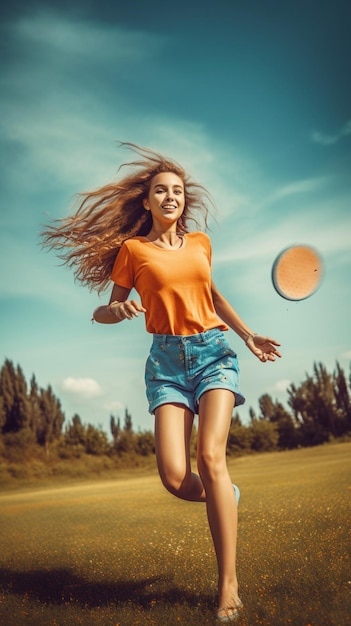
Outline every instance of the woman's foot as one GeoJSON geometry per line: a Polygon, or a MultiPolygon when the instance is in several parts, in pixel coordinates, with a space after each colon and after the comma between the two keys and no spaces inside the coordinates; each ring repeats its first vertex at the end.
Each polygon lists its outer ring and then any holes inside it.
{"type": "Polygon", "coordinates": [[[233,598],[228,606],[225,606],[218,609],[216,618],[219,622],[226,623],[239,619],[239,610],[244,606],[241,600],[238,596],[235,598],[233,598]]]}
{"type": "Polygon", "coordinates": [[[226,608],[220,608],[217,613],[217,621],[221,623],[227,623],[238,620],[239,618],[239,611],[234,607],[230,607],[226,608]]]}

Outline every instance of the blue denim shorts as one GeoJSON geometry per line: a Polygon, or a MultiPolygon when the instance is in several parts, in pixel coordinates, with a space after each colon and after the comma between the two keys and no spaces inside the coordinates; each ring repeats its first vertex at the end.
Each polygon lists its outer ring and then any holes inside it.
{"type": "Polygon", "coordinates": [[[149,410],[152,414],[158,406],[170,403],[177,403],[187,406],[194,414],[198,413],[200,396],[205,392],[212,389],[227,389],[233,392],[236,406],[243,404],[245,400],[238,387],[239,381],[239,366],[236,353],[232,350],[222,331],[217,328],[198,334],[187,336],[165,335],[153,335],[153,341],[146,364],[145,371],[146,392],[149,404],[149,410]]]}

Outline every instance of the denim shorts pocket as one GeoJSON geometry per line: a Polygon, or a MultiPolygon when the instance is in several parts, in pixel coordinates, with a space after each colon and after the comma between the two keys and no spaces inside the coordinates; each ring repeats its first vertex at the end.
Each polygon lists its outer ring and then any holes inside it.
{"type": "Polygon", "coordinates": [[[157,357],[153,354],[151,350],[146,362],[145,367],[145,380],[155,380],[160,370],[160,363],[157,357]]]}
{"type": "Polygon", "coordinates": [[[225,337],[224,336],[220,336],[215,339],[218,348],[220,348],[222,352],[221,356],[230,356],[233,358],[237,358],[237,354],[236,353],[231,347],[229,343],[225,337]]]}

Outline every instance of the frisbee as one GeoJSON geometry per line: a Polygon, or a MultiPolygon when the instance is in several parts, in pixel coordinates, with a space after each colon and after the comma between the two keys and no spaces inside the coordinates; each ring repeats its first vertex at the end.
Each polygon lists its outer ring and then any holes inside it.
{"type": "Polygon", "coordinates": [[[318,252],[312,247],[308,245],[292,245],[282,251],[275,260],[272,269],[272,279],[273,285],[278,294],[285,299],[297,301],[305,299],[313,295],[320,285],[323,272],[323,267],[321,258],[318,252]]]}

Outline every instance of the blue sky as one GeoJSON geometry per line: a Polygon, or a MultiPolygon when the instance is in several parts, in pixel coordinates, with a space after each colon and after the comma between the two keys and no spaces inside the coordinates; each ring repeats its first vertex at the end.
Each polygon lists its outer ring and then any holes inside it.
{"type": "Polygon", "coordinates": [[[264,392],[285,403],[288,383],[299,384],[319,360],[332,370],[337,359],[348,374],[351,356],[350,309],[351,239],[351,120],[350,43],[351,10],[348,2],[218,0],[214,3],[192,2],[99,2],[79,0],[75,3],[61,2],[17,2],[2,8],[1,29],[1,247],[1,365],[6,357],[20,364],[28,381],[34,372],[41,387],[50,384],[61,401],[68,421],[76,411],[84,421],[109,429],[110,413],[123,418],[125,406],[131,412],[135,428],[152,429],[153,419],[148,414],[143,382],[144,364],[150,343],[142,318],[115,326],[91,325],[91,311],[104,299],[74,283],[71,272],[60,266],[54,255],[40,250],[39,231],[49,216],[60,217],[70,213],[75,194],[114,180],[120,164],[130,159],[130,153],[118,147],[119,139],[150,147],[178,160],[212,193],[219,211],[212,226],[214,278],[219,288],[254,330],[274,337],[282,343],[283,360],[261,365],[231,330],[228,338],[238,354],[241,366],[241,387],[248,400],[239,415],[247,421],[249,407],[258,408],[258,399],[264,392]],[[270,279],[271,266],[278,252],[292,243],[312,244],[322,254],[326,275],[315,296],[300,302],[283,301],[273,289],[270,279]]]}

